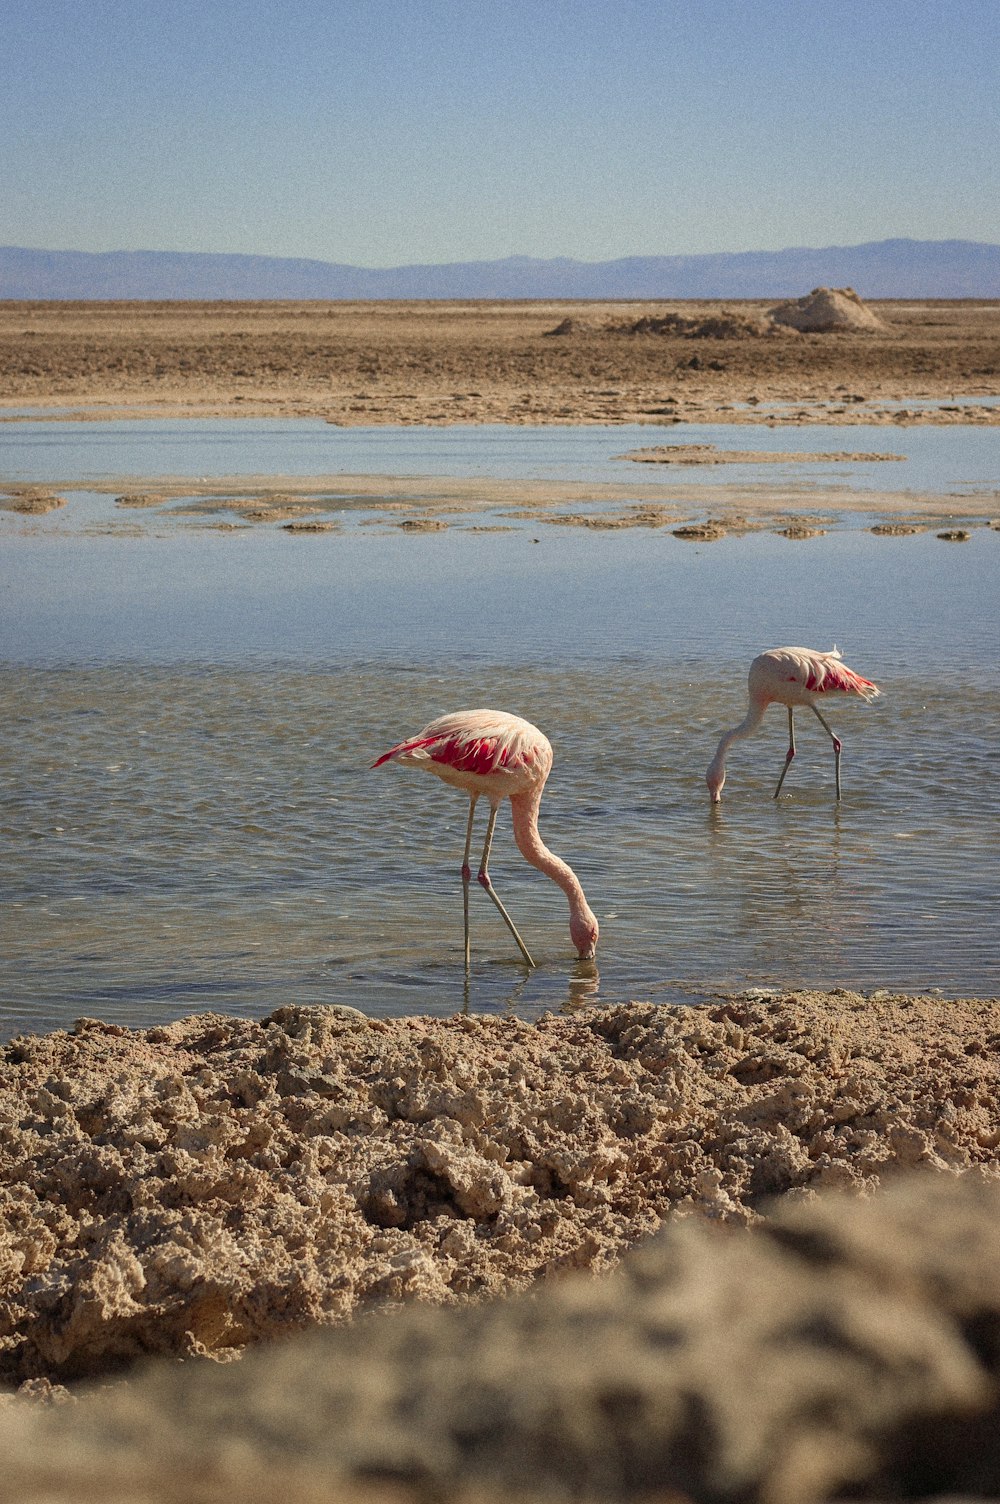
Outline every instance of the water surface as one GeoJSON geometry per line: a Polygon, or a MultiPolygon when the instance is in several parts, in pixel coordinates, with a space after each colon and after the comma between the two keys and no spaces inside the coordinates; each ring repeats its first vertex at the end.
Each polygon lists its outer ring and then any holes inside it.
{"type": "Polygon", "coordinates": [[[144,1025],[206,1008],[260,1015],[285,1002],[345,1001],[373,1013],[562,1008],[590,998],[692,1000],[716,988],[815,985],[995,994],[1000,816],[997,581],[1000,534],[980,527],[965,545],[839,531],[798,543],[764,533],[692,547],[661,533],[526,528],[510,533],[385,534],[368,529],[297,540],[265,528],[230,534],[138,531],[135,536],[8,535],[0,545],[0,832],[7,858],[0,880],[0,1030],[64,1026],[80,1013],[144,1025]],[[467,804],[429,776],[367,766],[379,752],[441,711],[480,704],[506,707],[539,723],[554,742],[557,760],[542,808],[542,834],[576,868],[603,928],[597,968],[574,963],[562,894],[516,855],[505,816],[491,863],[494,879],[540,964],[529,977],[486,896],[473,892],[474,963],[468,999],[463,988],[460,858],[467,804]],[[844,740],[844,801],[835,805],[830,744],[813,716],[800,716],[800,754],[778,802],[771,798],[785,752],[785,714],[774,708],[758,735],[732,751],[723,807],[709,808],[703,775],[721,729],[743,718],[747,663],[765,645],[834,643],[884,691],[875,705],[835,702],[826,713],[844,740]]]}
{"type": "Polygon", "coordinates": [[[773,485],[790,482],[861,487],[876,492],[905,490],[969,494],[997,486],[998,429],[986,427],[820,427],[712,424],[547,426],[457,425],[440,428],[340,428],[314,419],[153,419],[70,423],[35,421],[0,426],[0,479],[60,485],[112,477],[174,477],[396,475],[617,482],[635,486],[638,495],[650,483],[773,485]],[[677,443],[715,445],[718,449],[788,454],[858,452],[903,455],[902,461],[748,465],[666,467],[628,462],[616,457],[638,448],[677,443]]]}

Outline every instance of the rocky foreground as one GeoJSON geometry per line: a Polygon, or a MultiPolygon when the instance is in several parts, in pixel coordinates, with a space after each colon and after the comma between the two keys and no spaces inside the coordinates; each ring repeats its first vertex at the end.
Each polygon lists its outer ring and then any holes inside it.
{"type": "Polygon", "coordinates": [[[0,1410],[2,1500],[165,1500],[550,1497],[784,1501],[925,1496],[946,1491],[1000,1492],[1000,1199],[1000,1002],[843,993],[731,999],[686,1009],[634,1004],[527,1023],[493,1018],[369,1020],[348,1010],[288,1007],[259,1022],[204,1015],[143,1032],[82,1020],[73,1032],[15,1040],[0,1055],[0,1377],[10,1397],[0,1410]],[[148,1353],[175,1360],[134,1366],[148,1353]]]}

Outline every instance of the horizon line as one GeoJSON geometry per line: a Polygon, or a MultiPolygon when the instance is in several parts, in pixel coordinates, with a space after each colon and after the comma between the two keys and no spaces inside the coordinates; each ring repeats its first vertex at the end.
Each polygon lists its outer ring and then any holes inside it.
{"type": "Polygon", "coordinates": [[[937,239],[925,239],[913,236],[890,235],[876,240],[820,245],[786,245],[777,248],[691,252],[647,252],[587,259],[569,255],[539,256],[518,251],[504,255],[430,261],[400,262],[378,266],[313,256],[247,251],[211,251],[144,247],[129,249],[121,247],[97,251],[47,246],[29,246],[12,243],[0,244],[0,252],[23,252],[27,254],[90,257],[136,256],[173,256],[305,263],[319,266],[342,267],[374,273],[434,267],[504,265],[513,263],[548,265],[563,263],[587,267],[611,265],[639,261],[684,261],[753,256],[772,256],[798,253],[858,250],[889,245],[944,246],[966,246],[1000,250],[1000,243],[954,236],[937,239]]]}

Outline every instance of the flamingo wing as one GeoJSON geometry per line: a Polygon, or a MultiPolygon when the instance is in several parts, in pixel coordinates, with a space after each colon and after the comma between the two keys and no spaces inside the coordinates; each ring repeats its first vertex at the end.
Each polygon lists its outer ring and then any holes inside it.
{"type": "Polygon", "coordinates": [[[847,666],[836,648],[827,653],[804,648],[788,648],[769,650],[754,661],[760,664],[762,672],[771,674],[774,681],[797,685],[809,694],[823,694],[831,692],[842,692],[855,694],[869,701],[879,696],[880,692],[877,686],[847,666]]]}
{"type": "Polygon", "coordinates": [[[868,701],[878,697],[880,692],[877,686],[847,666],[840,658],[839,654],[816,656],[811,665],[805,686],[810,692],[823,693],[834,691],[856,694],[868,701]]]}
{"type": "Polygon", "coordinates": [[[380,757],[372,766],[376,768],[390,759],[415,764],[432,762],[459,772],[484,776],[506,770],[548,770],[552,756],[550,743],[538,729],[520,718],[502,712],[461,712],[441,717],[427,726],[416,736],[398,744],[380,757]]]}

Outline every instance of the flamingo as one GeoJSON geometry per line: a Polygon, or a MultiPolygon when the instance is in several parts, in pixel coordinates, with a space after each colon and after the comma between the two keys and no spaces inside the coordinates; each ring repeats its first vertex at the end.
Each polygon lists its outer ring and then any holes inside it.
{"type": "Polygon", "coordinates": [[[776,701],[788,708],[789,744],[784,766],[774,794],[777,798],[796,751],[792,710],[798,705],[811,708],[832,740],[835,756],[836,799],[841,799],[840,764],[842,745],[815,703],[814,696],[837,692],[854,694],[869,702],[881,694],[877,686],[845,665],[837,648],[824,652],[798,647],[785,647],[764,651],[752,661],[748,675],[749,707],[745,720],[723,734],[705,777],[712,801],[719,804],[725,780],[725,757],[731,742],[748,736],[757,729],[769,704],[776,701]]]}
{"type": "Polygon", "coordinates": [[[476,803],[481,796],[489,800],[490,812],[477,880],[498,908],[528,967],[534,967],[533,959],[492,884],[487,868],[499,807],[505,797],[510,800],[515,841],[524,859],[551,878],[566,894],[569,904],[571,937],[581,959],[591,959],[595,954],[599,933],[598,921],[587,904],[583,888],[572,869],[545,846],[538,832],[537,819],[542,793],[553,763],[552,745],[539,729],[520,717],[487,708],[446,714],[430,722],[417,735],[394,746],[371,765],[374,769],[389,761],[426,770],[469,794],[470,804],[462,872],[464,911],[465,966],[470,965],[469,900],[470,869],[469,860],[476,803]]]}

